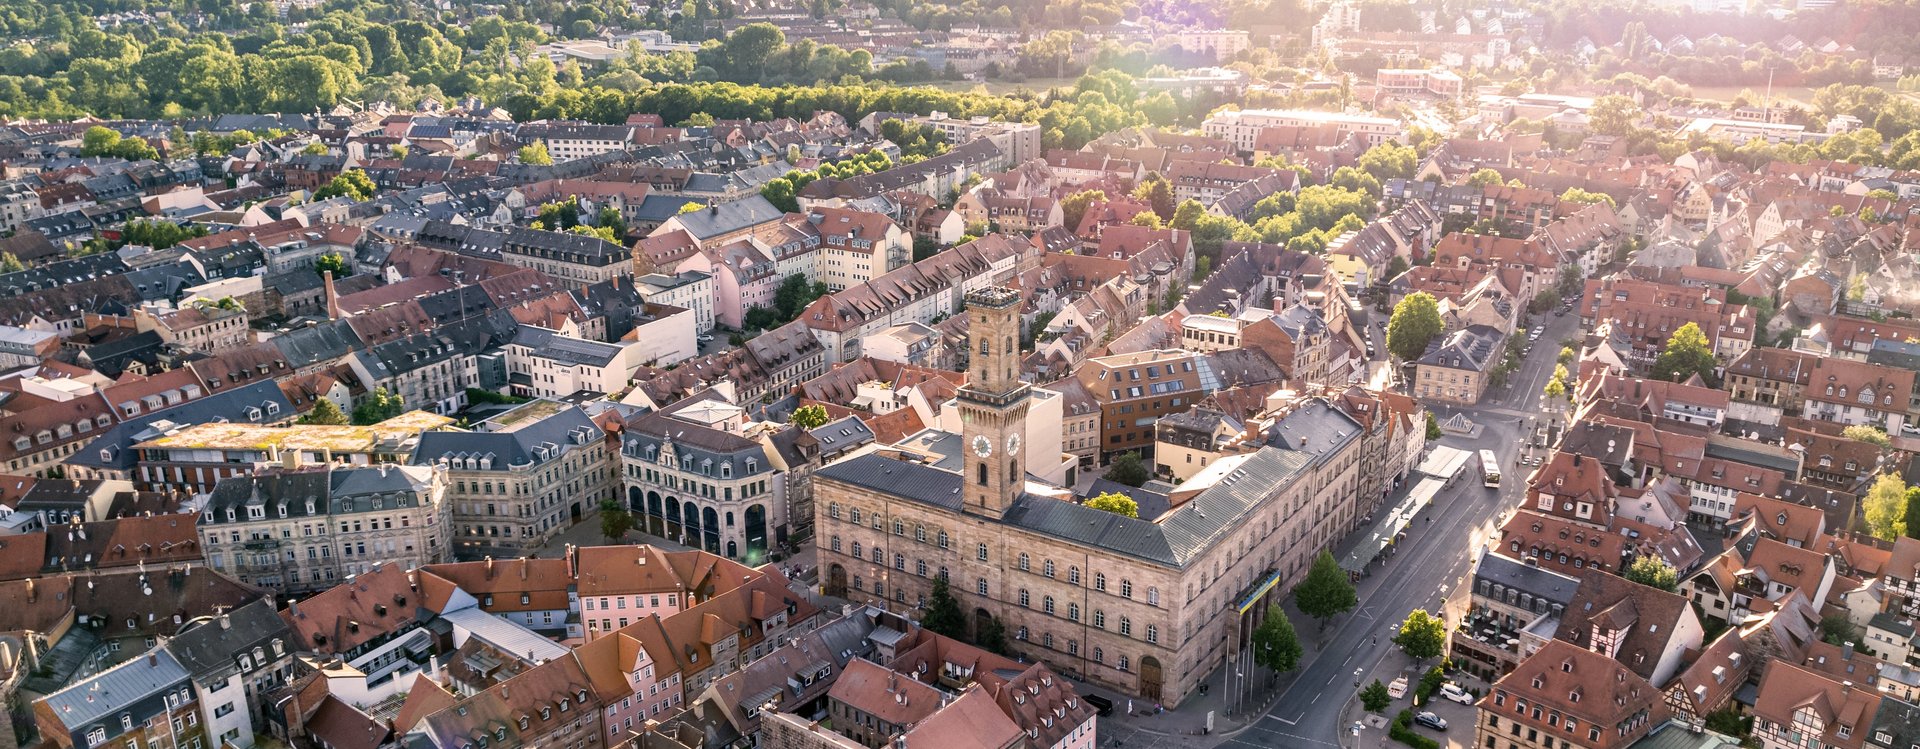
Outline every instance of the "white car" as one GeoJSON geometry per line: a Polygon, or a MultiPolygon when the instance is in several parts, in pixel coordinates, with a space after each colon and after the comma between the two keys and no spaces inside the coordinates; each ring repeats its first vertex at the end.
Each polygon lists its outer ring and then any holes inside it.
{"type": "Polygon", "coordinates": [[[1466,705],[1472,705],[1476,700],[1472,694],[1453,682],[1445,682],[1440,689],[1440,696],[1444,699],[1466,705]]]}
{"type": "Polygon", "coordinates": [[[712,342],[714,340],[714,336],[710,334],[701,334],[696,336],[696,341],[703,344],[712,342]]]}

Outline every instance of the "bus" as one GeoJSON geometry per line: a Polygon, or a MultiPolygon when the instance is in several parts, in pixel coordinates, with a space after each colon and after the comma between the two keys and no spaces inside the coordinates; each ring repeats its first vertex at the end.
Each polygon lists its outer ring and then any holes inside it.
{"type": "Polygon", "coordinates": [[[1499,488],[1501,476],[1497,458],[1491,450],[1483,449],[1479,451],[1479,456],[1482,466],[1484,485],[1489,488],[1499,488]]]}

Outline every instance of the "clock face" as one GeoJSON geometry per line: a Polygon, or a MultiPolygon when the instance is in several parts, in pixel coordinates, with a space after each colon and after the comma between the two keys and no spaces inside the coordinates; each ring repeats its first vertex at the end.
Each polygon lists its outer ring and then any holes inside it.
{"type": "Polygon", "coordinates": [[[990,456],[993,450],[992,441],[984,435],[977,435],[972,442],[972,446],[974,451],[978,457],[985,458],[990,456]]]}
{"type": "Polygon", "coordinates": [[[1017,434],[1008,435],[1007,442],[1007,449],[1010,455],[1019,452],[1021,441],[1021,437],[1017,434]]]}

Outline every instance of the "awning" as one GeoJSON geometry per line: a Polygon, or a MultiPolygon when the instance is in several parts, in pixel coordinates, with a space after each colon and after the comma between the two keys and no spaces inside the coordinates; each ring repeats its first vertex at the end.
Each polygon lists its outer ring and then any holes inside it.
{"type": "Polygon", "coordinates": [[[1341,568],[1353,573],[1364,572],[1367,566],[1390,546],[1398,535],[1408,527],[1414,517],[1437,497],[1438,492],[1446,485],[1446,479],[1429,476],[1423,478],[1410,489],[1397,504],[1386,512],[1368,532],[1363,542],[1341,561],[1341,568]]]}

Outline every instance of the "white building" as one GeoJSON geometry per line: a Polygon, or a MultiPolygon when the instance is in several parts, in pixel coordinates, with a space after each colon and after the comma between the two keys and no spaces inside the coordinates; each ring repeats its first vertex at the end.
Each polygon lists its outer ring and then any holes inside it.
{"type": "Polygon", "coordinates": [[[1399,120],[1387,118],[1320,111],[1256,109],[1218,112],[1207,119],[1203,124],[1204,135],[1230,141],[1241,151],[1252,151],[1261,129],[1275,127],[1293,127],[1310,128],[1331,124],[1336,126],[1341,134],[1358,134],[1370,146],[1400,138],[1403,126],[1399,120]]]}
{"type": "Polygon", "coordinates": [[[694,320],[697,330],[703,332],[713,329],[715,323],[714,304],[715,288],[712,275],[697,271],[684,271],[673,275],[654,273],[635,278],[635,285],[647,303],[668,305],[689,310],[695,315],[694,320]]]}

